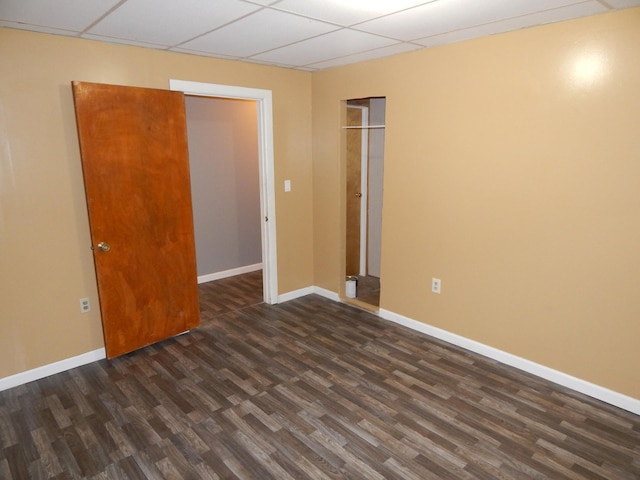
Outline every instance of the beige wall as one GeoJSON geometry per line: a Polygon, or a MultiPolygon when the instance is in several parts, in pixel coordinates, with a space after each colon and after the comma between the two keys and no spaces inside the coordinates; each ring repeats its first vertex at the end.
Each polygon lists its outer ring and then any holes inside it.
{"type": "Polygon", "coordinates": [[[70,86],[71,79],[167,89],[169,78],[273,89],[276,187],[286,178],[293,179],[294,189],[289,195],[276,188],[280,293],[314,284],[337,292],[342,285],[343,230],[341,140],[342,101],[350,98],[387,96],[385,185],[382,249],[382,308],[425,322],[639,399],[640,288],[640,135],[640,8],[529,29],[320,72],[308,73],[0,28],[0,352],[0,378],[103,347],[70,86]],[[601,61],[590,78],[576,72],[575,62],[586,56],[601,61]],[[90,296],[94,311],[80,315],[78,298],[90,296]],[[441,296],[429,293],[431,276],[443,279],[441,296]]]}
{"type": "Polygon", "coordinates": [[[341,143],[341,101],[352,98],[387,96],[382,253],[382,308],[446,330],[633,397],[640,399],[640,139],[640,8],[503,34],[315,73],[313,77],[314,251],[316,285],[335,291],[342,287],[343,221],[341,143]],[[442,279],[442,295],[430,294],[431,277],[442,279]]]}
{"type": "Polygon", "coordinates": [[[313,284],[311,197],[311,73],[103,43],[0,28],[0,296],[0,378],[28,370],[100,348],[103,344],[77,139],[70,82],[76,80],[167,89],[171,78],[273,90],[275,171],[277,186],[286,178],[292,179],[295,188],[285,196],[279,188],[276,192],[279,292],[287,292],[313,284]],[[88,314],[80,314],[79,300],[89,296],[94,309],[88,314]]]}

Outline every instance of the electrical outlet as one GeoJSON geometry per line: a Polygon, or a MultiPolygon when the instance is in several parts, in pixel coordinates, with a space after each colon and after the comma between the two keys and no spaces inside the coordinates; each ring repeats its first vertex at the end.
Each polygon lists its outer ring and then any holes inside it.
{"type": "Polygon", "coordinates": [[[441,280],[437,278],[432,278],[432,284],[431,289],[432,287],[432,293],[440,294],[441,292],[441,280]]]}
{"type": "Polygon", "coordinates": [[[84,298],[80,299],[80,307],[81,313],[85,313],[90,311],[91,310],[89,298],[84,298]]]}

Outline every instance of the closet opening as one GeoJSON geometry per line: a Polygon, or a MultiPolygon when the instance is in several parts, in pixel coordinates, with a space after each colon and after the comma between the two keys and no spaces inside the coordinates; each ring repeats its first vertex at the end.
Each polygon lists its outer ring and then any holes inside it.
{"type": "Polygon", "coordinates": [[[381,273],[380,269],[383,191],[385,117],[386,98],[380,97],[346,100],[346,123],[343,127],[346,132],[346,149],[345,206],[346,210],[345,263],[345,285],[343,298],[347,301],[369,309],[379,309],[381,282],[381,273]]]}

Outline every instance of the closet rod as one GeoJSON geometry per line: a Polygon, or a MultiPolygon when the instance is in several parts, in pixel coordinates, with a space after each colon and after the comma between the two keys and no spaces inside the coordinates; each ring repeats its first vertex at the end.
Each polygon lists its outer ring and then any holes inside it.
{"type": "Polygon", "coordinates": [[[385,125],[371,125],[367,126],[342,126],[343,129],[376,129],[385,128],[385,125]]]}

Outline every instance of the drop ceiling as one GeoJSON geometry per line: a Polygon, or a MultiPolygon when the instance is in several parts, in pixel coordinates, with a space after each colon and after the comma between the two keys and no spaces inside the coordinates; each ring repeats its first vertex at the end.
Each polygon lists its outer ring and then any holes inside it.
{"type": "Polygon", "coordinates": [[[602,13],[613,10],[640,6],[639,0],[330,0],[0,0],[0,26],[212,57],[229,59],[313,71],[528,27],[602,13]]]}

